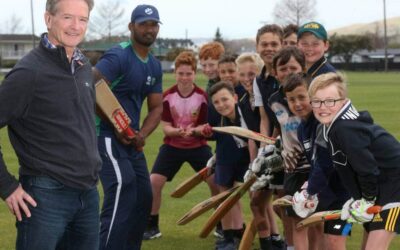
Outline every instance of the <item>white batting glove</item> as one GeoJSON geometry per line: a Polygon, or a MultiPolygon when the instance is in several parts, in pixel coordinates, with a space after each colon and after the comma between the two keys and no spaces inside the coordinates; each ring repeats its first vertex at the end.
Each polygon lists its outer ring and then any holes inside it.
{"type": "Polygon", "coordinates": [[[293,208],[297,215],[302,218],[306,218],[307,217],[315,211],[317,207],[319,201],[317,195],[309,195],[306,190],[301,190],[303,191],[297,192],[295,193],[293,197],[293,208]]]}
{"type": "Polygon", "coordinates": [[[355,199],[351,198],[345,202],[342,208],[341,215],[341,220],[343,220],[347,221],[351,223],[355,221],[349,221],[350,218],[351,220],[351,216],[349,211],[350,205],[354,200],[355,199]]]}
{"type": "Polygon", "coordinates": [[[266,156],[266,155],[271,153],[275,150],[275,146],[273,145],[267,145],[258,149],[258,153],[257,157],[262,156],[266,156]]]}
{"type": "Polygon", "coordinates": [[[265,167],[264,165],[265,163],[265,157],[261,156],[260,156],[253,160],[254,161],[250,164],[250,168],[253,173],[257,175],[258,174],[260,174],[261,170],[266,168],[265,167]]]}
{"type": "Polygon", "coordinates": [[[250,162],[249,168],[246,172],[243,179],[244,179],[244,182],[247,182],[251,177],[251,175],[252,177],[254,173],[253,172],[251,169],[251,165],[252,165],[250,162]]]}
{"type": "Polygon", "coordinates": [[[254,183],[250,188],[250,191],[256,191],[266,187],[268,184],[269,186],[270,181],[273,177],[270,175],[269,175],[264,174],[257,178],[257,179],[254,183]]]}
{"type": "Polygon", "coordinates": [[[373,218],[374,214],[371,214],[367,213],[368,208],[372,207],[374,205],[374,201],[368,201],[363,198],[362,199],[356,200],[351,203],[349,209],[350,214],[353,219],[358,223],[365,223],[371,221],[373,218]]]}
{"type": "Polygon", "coordinates": [[[210,168],[215,168],[216,162],[216,154],[214,154],[207,162],[206,166],[210,168]]]}

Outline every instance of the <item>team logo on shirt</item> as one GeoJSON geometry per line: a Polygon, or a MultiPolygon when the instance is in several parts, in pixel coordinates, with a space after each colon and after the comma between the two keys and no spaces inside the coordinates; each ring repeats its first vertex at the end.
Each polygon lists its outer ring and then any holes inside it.
{"type": "Polygon", "coordinates": [[[155,81],[155,78],[153,78],[150,76],[148,76],[145,84],[149,86],[150,86],[154,85],[155,81]]]}

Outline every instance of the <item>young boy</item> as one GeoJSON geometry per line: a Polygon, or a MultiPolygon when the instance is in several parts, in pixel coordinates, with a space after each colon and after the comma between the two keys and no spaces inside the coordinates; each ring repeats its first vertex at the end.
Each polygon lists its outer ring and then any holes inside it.
{"type": "MultiPolygon", "coordinates": [[[[298,136],[300,141],[304,147],[306,156],[308,161],[311,165],[311,170],[308,181],[307,187],[300,192],[298,191],[294,194],[293,205],[294,210],[299,216],[304,217],[315,211],[335,210],[340,209],[349,197],[348,193],[343,186],[336,171],[334,170],[332,160],[330,156],[327,143],[323,143],[321,125],[315,118],[313,114],[308,93],[308,84],[306,78],[299,74],[291,74],[285,80],[283,89],[291,112],[302,120],[298,128],[298,136]]],[[[351,225],[339,219],[338,220],[326,221],[324,224],[324,244],[327,249],[332,250],[340,250],[346,248],[346,236],[350,234],[351,225]]]]}
{"type": "MultiPolygon", "coordinates": [[[[264,66],[259,76],[255,80],[253,85],[254,101],[256,107],[259,107],[261,121],[260,122],[260,133],[269,136],[274,136],[272,134],[275,122],[272,121],[275,117],[273,112],[268,105],[268,100],[271,94],[277,91],[279,87],[279,85],[276,79],[273,75],[272,68],[272,61],[274,56],[282,47],[282,40],[283,32],[281,27],[275,24],[271,24],[269,25],[265,25],[258,29],[256,36],[256,50],[264,62],[264,66]]],[[[275,248],[283,248],[284,243],[280,238],[278,229],[274,214],[271,205],[268,206],[268,217],[270,218],[270,222],[272,233],[272,241],[275,248]]],[[[275,186],[270,187],[278,191],[278,196],[283,196],[282,185],[283,187],[283,172],[281,176],[275,175],[273,181],[275,186]]],[[[272,190],[267,196],[266,199],[270,201],[272,194],[272,190]]],[[[285,237],[290,242],[291,242],[291,238],[285,237]]],[[[262,144],[261,147],[266,146],[262,144]]]]}
{"type": "Polygon", "coordinates": [[[226,82],[232,84],[239,99],[244,95],[246,91],[242,85],[240,83],[238,77],[238,71],[236,63],[236,56],[230,55],[223,55],[221,59],[219,60],[218,65],[218,74],[221,81],[226,82]]]}
{"type": "MultiPolygon", "coordinates": [[[[215,133],[212,138],[216,140],[216,157],[215,182],[220,188],[220,192],[227,190],[235,185],[239,182],[243,182],[243,178],[250,162],[250,158],[247,141],[235,136],[224,134],[215,133]]],[[[237,104],[237,96],[232,85],[225,82],[219,82],[211,87],[209,93],[212,103],[216,110],[221,116],[218,126],[242,126],[247,127],[239,112],[237,104]]],[[[240,234],[243,229],[243,219],[240,204],[238,203],[231,208],[231,210],[222,218],[223,240],[217,242],[216,249],[235,249],[237,242],[234,238],[240,238],[240,234]]]]}
{"type": "Polygon", "coordinates": [[[256,40],[256,50],[264,62],[264,67],[261,72],[261,73],[256,79],[256,84],[253,84],[253,89],[255,100],[255,105],[259,107],[264,107],[259,109],[261,118],[260,130],[263,135],[272,136],[273,126],[272,120],[274,119],[274,115],[268,105],[268,99],[272,93],[276,92],[279,87],[279,85],[272,72],[272,60],[275,55],[282,47],[282,41],[283,31],[278,25],[272,24],[270,25],[266,25],[262,27],[257,31],[256,40]]]}
{"type": "MultiPolygon", "coordinates": [[[[284,190],[286,195],[294,195],[295,192],[300,190],[305,181],[309,178],[310,164],[308,163],[304,153],[304,149],[297,136],[297,129],[301,121],[290,111],[284,95],[282,85],[286,77],[291,73],[301,73],[304,71],[305,63],[304,55],[295,47],[288,47],[281,50],[273,59],[273,68],[276,77],[281,84],[279,90],[272,94],[268,101],[271,108],[275,114],[277,123],[275,126],[279,129],[283,147],[282,155],[286,171],[284,178],[284,190]]],[[[292,232],[293,242],[296,249],[308,249],[308,229],[299,230],[295,230],[295,226],[300,219],[292,209],[286,211],[290,222],[286,222],[285,229],[292,232]]],[[[317,241],[310,240],[310,245],[317,244],[317,241]]],[[[309,249],[313,249],[311,245],[309,249]]]]}
{"type": "MultiPolygon", "coordinates": [[[[208,82],[205,90],[207,94],[208,98],[208,122],[212,127],[219,121],[220,117],[214,108],[211,102],[209,95],[209,88],[219,81],[220,81],[218,70],[218,62],[225,52],[224,46],[218,42],[211,42],[205,44],[200,48],[199,55],[199,59],[203,74],[207,77],[208,82]]],[[[222,225],[218,222],[214,235],[219,238],[223,238],[222,225]]]]}
{"type": "Polygon", "coordinates": [[[208,80],[208,83],[206,89],[207,94],[209,94],[209,91],[210,87],[220,80],[218,74],[218,62],[220,58],[221,58],[225,51],[225,50],[222,44],[218,42],[211,42],[204,45],[200,48],[199,55],[200,64],[202,68],[203,73],[205,74],[208,80]]]}
{"type": "MultiPolygon", "coordinates": [[[[200,171],[206,164],[208,159],[212,156],[211,149],[207,144],[206,139],[200,135],[203,124],[207,123],[207,96],[203,90],[196,86],[194,82],[196,73],[197,62],[194,53],[186,51],[179,54],[175,61],[175,72],[176,84],[164,92],[163,99],[162,127],[165,135],[164,140],[164,144],[161,146],[150,176],[153,196],[151,213],[143,239],[148,240],[161,237],[161,233],[159,229],[159,212],[161,205],[161,196],[163,187],[167,181],[171,181],[183,164],[184,162],[188,162],[196,172],[200,171]]],[[[207,180],[209,187],[217,193],[212,175],[207,180]]]]}
{"type": "Polygon", "coordinates": [[[297,35],[299,27],[295,24],[290,24],[286,26],[285,26],[283,30],[283,46],[284,48],[290,46],[297,46],[297,35]]]}
{"type": "Polygon", "coordinates": [[[315,78],[311,84],[309,90],[313,112],[317,120],[323,124],[323,135],[328,144],[333,161],[344,185],[352,198],[345,203],[342,209],[342,219],[354,222],[364,223],[365,232],[364,236],[363,249],[388,249],[391,241],[400,231],[399,211],[400,201],[400,143],[382,127],[373,123],[372,119],[368,112],[358,112],[347,97],[346,83],[343,77],[336,73],[327,73],[315,78]],[[366,213],[367,209],[374,205],[382,205],[382,211],[375,215],[366,213]]]}
{"type": "MultiPolygon", "coordinates": [[[[238,104],[242,115],[249,129],[258,132],[260,124],[260,120],[259,107],[254,106],[253,82],[257,75],[259,75],[263,67],[264,63],[258,54],[254,53],[243,53],[236,59],[236,63],[239,77],[240,84],[246,89],[246,93],[240,99],[238,104]]],[[[269,218],[267,212],[267,205],[268,207],[270,197],[268,189],[269,185],[266,187],[259,190],[255,190],[250,193],[251,200],[250,204],[254,219],[255,224],[257,225],[260,247],[261,250],[272,249],[271,234],[271,226],[269,222],[269,218]]],[[[251,155],[252,162],[256,157],[256,155],[251,155]]],[[[251,150],[249,154],[252,154],[251,150]]]]}
{"type": "Polygon", "coordinates": [[[320,23],[314,22],[310,22],[304,24],[300,27],[297,35],[298,39],[298,47],[305,55],[307,75],[312,79],[321,74],[329,72],[336,72],[333,66],[327,62],[327,60],[324,55],[329,48],[329,44],[328,37],[327,33],[324,27],[320,23]]]}

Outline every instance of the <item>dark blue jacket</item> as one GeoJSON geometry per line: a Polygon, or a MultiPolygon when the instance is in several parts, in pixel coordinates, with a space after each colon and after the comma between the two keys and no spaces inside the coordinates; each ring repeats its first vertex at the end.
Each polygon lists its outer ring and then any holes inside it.
{"type": "Polygon", "coordinates": [[[298,136],[305,149],[305,154],[308,160],[311,165],[311,169],[308,182],[307,192],[312,195],[318,194],[319,202],[319,208],[322,210],[329,210],[341,208],[345,201],[351,198],[341,182],[338,174],[334,168],[327,144],[323,139],[322,128],[319,122],[315,118],[312,113],[311,116],[300,124],[298,130],[298,136]]]}

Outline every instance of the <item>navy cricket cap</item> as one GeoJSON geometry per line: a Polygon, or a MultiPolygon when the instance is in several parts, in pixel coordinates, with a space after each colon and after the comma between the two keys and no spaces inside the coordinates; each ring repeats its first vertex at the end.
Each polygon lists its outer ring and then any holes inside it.
{"type": "Polygon", "coordinates": [[[134,23],[141,23],[147,21],[155,21],[159,23],[161,23],[159,16],[158,10],[153,6],[152,5],[148,5],[142,4],[144,5],[139,5],[132,11],[131,18],[131,22],[134,23]]]}
{"type": "Polygon", "coordinates": [[[310,32],[320,39],[326,41],[328,37],[327,33],[323,25],[319,23],[315,22],[309,22],[304,24],[299,28],[298,33],[298,38],[299,38],[306,32],[310,32]]]}

